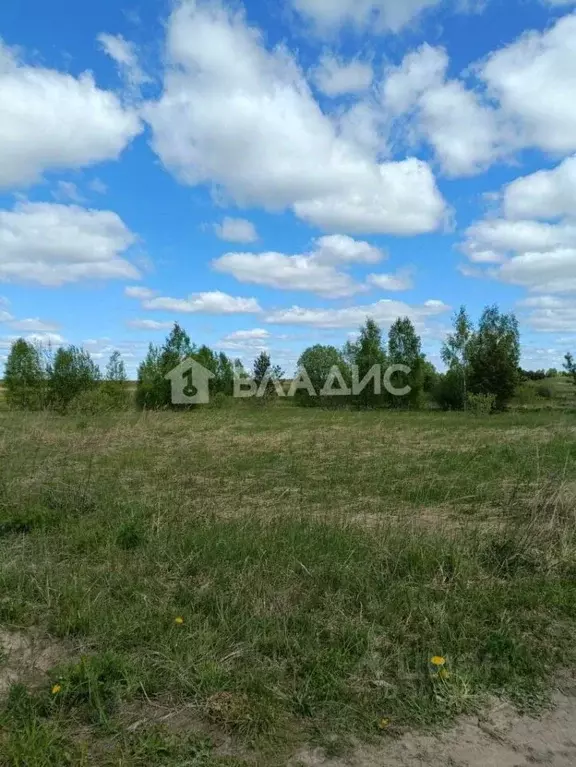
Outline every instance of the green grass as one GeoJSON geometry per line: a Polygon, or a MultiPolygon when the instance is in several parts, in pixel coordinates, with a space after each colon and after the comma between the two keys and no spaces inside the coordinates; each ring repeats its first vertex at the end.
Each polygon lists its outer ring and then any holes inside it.
{"type": "Polygon", "coordinates": [[[33,636],[55,655],[45,674],[24,674],[3,703],[0,765],[226,765],[283,764],[302,742],[344,749],[352,737],[380,738],[379,721],[389,719],[392,734],[406,727],[431,727],[479,706],[489,693],[505,696],[524,708],[544,703],[556,670],[574,665],[573,637],[576,626],[576,417],[564,412],[528,412],[481,418],[462,414],[317,412],[282,406],[78,419],[73,417],[0,413],[0,624],[7,635],[33,636]],[[431,672],[429,658],[444,655],[450,675],[444,679],[431,672]]]}

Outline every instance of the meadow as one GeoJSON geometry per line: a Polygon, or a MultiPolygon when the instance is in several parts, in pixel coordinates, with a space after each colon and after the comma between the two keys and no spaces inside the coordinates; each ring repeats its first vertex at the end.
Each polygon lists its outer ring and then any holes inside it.
{"type": "Polygon", "coordinates": [[[497,696],[531,712],[546,705],[558,674],[574,667],[576,618],[576,414],[563,409],[520,409],[483,418],[466,413],[308,410],[275,403],[174,412],[126,413],[87,417],[0,411],[0,764],[33,767],[59,765],[239,767],[286,764],[302,745],[345,754],[356,741],[385,742],[409,729],[437,728],[497,696]]]}

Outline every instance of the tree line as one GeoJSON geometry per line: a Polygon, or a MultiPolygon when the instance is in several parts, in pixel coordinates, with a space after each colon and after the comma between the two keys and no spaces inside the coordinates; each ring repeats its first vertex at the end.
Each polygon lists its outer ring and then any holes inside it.
{"type": "MultiPolygon", "coordinates": [[[[454,316],[452,329],[442,345],[441,356],[447,371],[440,374],[422,351],[422,341],[409,317],[398,318],[391,326],[386,341],[376,321],[368,318],[361,328],[356,342],[348,341],[342,348],[319,344],[306,348],[298,360],[298,369],[306,371],[307,381],[318,396],[313,396],[308,385],[297,386],[295,394],[296,403],[301,406],[420,409],[431,402],[446,410],[500,411],[507,408],[519,383],[528,378],[550,377],[561,374],[555,369],[547,371],[521,371],[520,366],[520,337],[517,319],[512,313],[503,313],[494,305],[485,308],[475,327],[464,306],[454,316]],[[328,378],[348,390],[354,378],[362,381],[377,364],[382,371],[396,365],[406,366],[410,372],[393,372],[391,382],[396,389],[408,387],[406,396],[394,396],[386,389],[367,386],[356,394],[329,396],[321,392],[328,378]]],[[[130,391],[125,367],[119,351],[112,352],[103,374],[86,350],[76,346],[61,347],[55,351],[20,338],[13,343],[6,363],[3,382],[7,404],[13,409],[91,412],[126,408],[135,404],[139,409],[163,409],[172,407],[170,382],[165,376],[185,359],[193,358],[213,374],[209,384],[211,401],[220,402],[233,395],[235,378],[252,378],[259,387],[264,380],[265,400],[282,392],[283,372],[263,350],[257,357],[249,374],[240,362],[205,345],[196,346],[180,324],[176,323],[161,346],[150,344],[146,357],[139,365],[135,392],[130,391]]],[[[576,363],[571,353],[566,354],[564,369],[576,387],[576,363]]]]}

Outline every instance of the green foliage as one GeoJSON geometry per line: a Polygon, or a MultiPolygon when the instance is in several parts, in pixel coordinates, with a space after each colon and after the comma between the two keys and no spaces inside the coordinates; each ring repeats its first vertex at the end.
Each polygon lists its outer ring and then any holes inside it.
{"type": "Polygon", "coordinates": [[[465,406],[464,398],[465,386],[463,378],[464,373],[462,368],[455,367],[450,369],[444,374],[439,375],[434,389],[432,393],[433,399],[439,407],[446,411],[455,410],[463,410],[465,406]]]}
{"type": "Polygon", "coordinates": [[[46,387],[46,375],[39,348],[21,338],[13,342],[5,367],[4,376],[4,385],[6,392],[6,400],[9,407],[14,409],[39,410],[45,405],[46,387]]]}
{"type": "MultiPolygon", "coordinates": [[[[373,366],[380,365],[382,374],[387,367],[387,357],[383,345],[381,329],[373,319],[368,318],[365,324],[360,330],[359,338],[354,344],[350,343],[345,350],[346,356],[351,357],[358,370],[358,381],[362,382],[373,366]]],[[[373,384],[371,380],[359,394],[354,397],[355,404],[359,407],[365,409],[381,406],[386,402],[386,393],[383,389],[380,394],[375,392],[373,384]]]]}
{"type": "Polygon", "coordinates": [[[391,380],[392,385],[396,388],[401,389],[405,386],[410,386],[410,392],[404,396],[396,396],[390,395],[390,402],[393,407],[408,407],[416,410],[423,404],[424,382],[425,377],[424,356],[421,350],[421,339],[416,333],[414,326],[407,316],[396,320],[390,328],[388,342],[388,365],[404,365],[410,368],[410,372],[406,374],[399,372],[393,374],[391,380]]]}
{"type": "Polygon", "coordinates": [[[450,409],[464,409],[467,404],[468,383],[470,359],[470,347],[473,336],[473,326],[464,306],[462,306],[453,318],[454,332],[448,335],[442,347],[441,354],[442,360],[454,374],[449,381],[440,384],[438,391],[440,399],[446,403],[450,402],[450,409]],[[461,394],[456,398],[453,388],[456,384],[461,387],[461,394]]]}
{"type": "Polygon", "coordinates": [[[72,402],[83,393],[92,391],[98,388],[101,377],[100,371],[88,352],[76,346],[60,347],[56,352],[53,363],[49,372],[49,402],[51,407],[59,412],[66,412],[72,402]]]}
{"type": "Polygon", "coordinates": [[[564,367],[567,373],[571,378],[576,387],[576,362],[572,354],[569,351],[565,356],[565,360],[564,367]]]}
{"type": "Polygon", "coordinates": [[[470,341],[468,351],[470,373],[469,374],[469,390],[477,394],[495,394],[495,409],[504,410],[513,396],[517,384],[520,353],[520,342],[517,318],[512,314],[504,314],[494,305],[486,308],[481,316],[477,331],[473,335],[470,341]]]}
{"type": "Polygon", "coordinates": [[[136,404],[139,409],[148,409],[155,410],[170,406],[170,392],[169,383],[164,380],[165,373],[162,362],[162,351],[160,347],[150,344],[145,358],[138,368],[136,395],[136,404]]]}
{"type": "Polygon", "coordinates": [[[276,393],[276,385],[280,382],[283,377],[284,373],[279,365],[272,366],[269,354],[263,350],[255,359],[253,365],[253,379],[259,390],[266,378],[268,380],[263,400],[268,398],[276,393]]]}
{"type": "Polygon", "coordinates": [[[103,408],[111,410],[117,409],[120,410],[128,408],[132,400],[128,387],[128,381],[125,366],[119,351],[113,351],[107,364],[104,380],[100,388],[103,402],[103,408]]]}
{"type": "Polygon", "coordinates": [[[467,407],[468,411],[476,415],[482,416],[489,415],[493,410],[495,405],[496,399],[495,395],[491,394],[479,394],[469,393],[467,396],[467,407]]]}
{"type": "Polygon", "coordinates": [[[337,376],[341,376],[344,386],[339,388],[349,388],[351,384],[351,378],[350,371],[341,352],[336,347],[327,345],[316,345],[305,349],[298,361],[298,368],[305,368],[317,396],[312,396],[304,389],[298,389],[295,394],[295,402],[301,406],[309,406],[336,407],[348,404],[351,396],[342,395],[324,396],[320,393],[325,384],[329,383],[332,389],[338,390],[339,377],[333,381],[328,381],[331,371],[337,376]]]}

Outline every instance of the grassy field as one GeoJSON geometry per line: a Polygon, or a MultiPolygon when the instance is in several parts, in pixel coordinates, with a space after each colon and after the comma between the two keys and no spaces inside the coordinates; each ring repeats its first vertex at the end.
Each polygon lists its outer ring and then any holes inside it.
{"type": "Polygon", "coordinates": [[[202,767],[285,764],[301,744],[319,745],[330,751],[345,750],[353,739],[387,739],[411,727],[435,727],[499,694],[524,709],[545,704],[556,672],[574,666],[576,618],[576,415],[564,411],[521,412],[481,418],[458,413],[326,412],[277,406],[85,418],[0,412],[0,630],[1,764],[34,767],[49,765],[192,765],[202,767]],[[431,666],[432,656],[445,657],[445,666],[431,666]]]}

